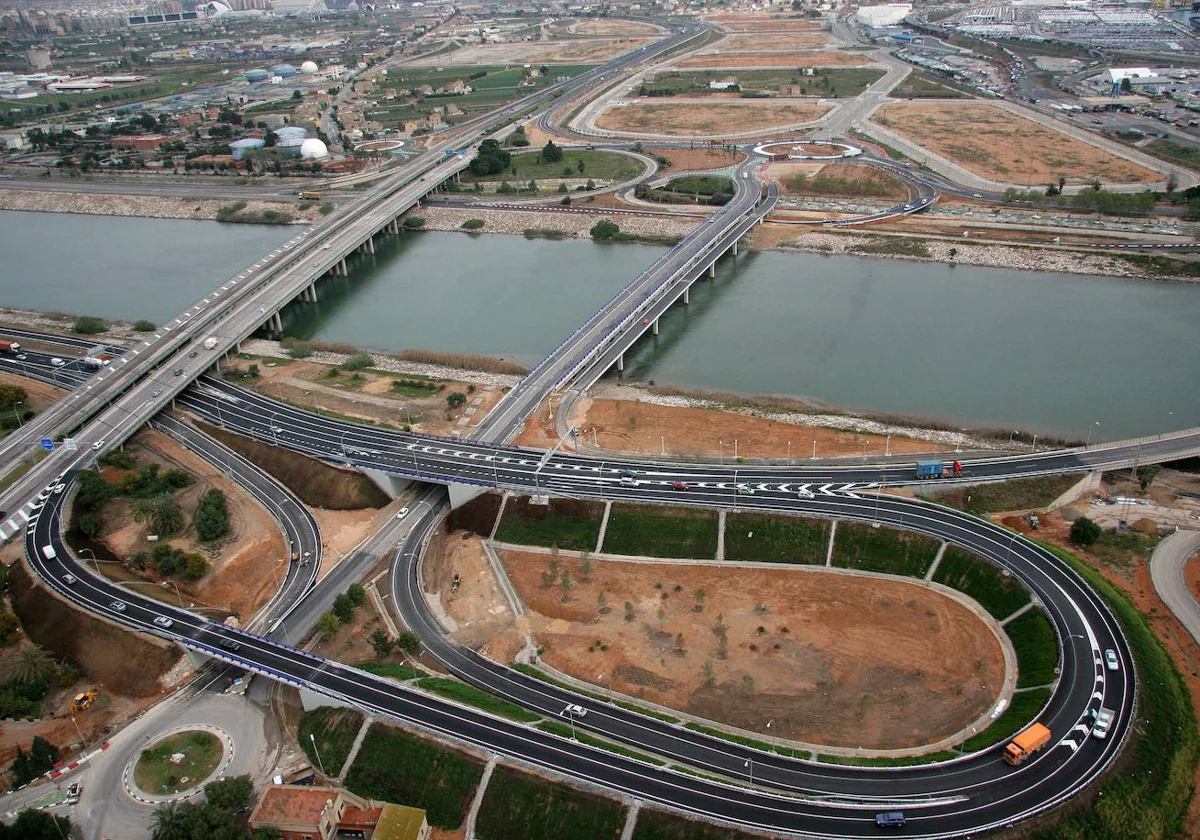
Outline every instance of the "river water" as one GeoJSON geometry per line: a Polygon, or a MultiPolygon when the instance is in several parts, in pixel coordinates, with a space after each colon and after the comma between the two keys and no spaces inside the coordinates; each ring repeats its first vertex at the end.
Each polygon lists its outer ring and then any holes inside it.
{"type": "MultiPolygon", "coordinates": [[[[663,318],[661,336],[642,340],[627,359],[626,379],[704,389],[797,396],[854,410],[922,415],[967,428],[1007,427],[1063,437],[1115,439],[1200,424],[1200,346],[1195,337],[1200,314],[1200,286],[1074,275],[776,252],[750,253],[720,263],[717,281],[696,284],[690,307],[677,306],[663,318]]],[[[656,247],[530,240],[512,236],[425,232],[382,241],[377,256],[358,259],[350,278],[322,281],[319,304],[290,307],[284,318],[288,334],[380,350],[415,348],[492,355],[530,363],[542,357],[662,252],[656,247]]],[[[0,304],[22,308],[63,310],[111,317],[165,319],[288,237],[295,230],[180,221],[1,213],[0,242],[6,269],[0,277],[0,304]]]]}

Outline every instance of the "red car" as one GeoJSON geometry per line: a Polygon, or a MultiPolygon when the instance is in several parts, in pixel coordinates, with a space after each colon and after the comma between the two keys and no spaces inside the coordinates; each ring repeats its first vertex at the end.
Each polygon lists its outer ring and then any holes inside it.
{"type": "Polygon", "coordinates": [[[671,486],[673,490],[685,491],[690,489],[688,484],[684,482],[680,481],[674,481],[671,486]]]}

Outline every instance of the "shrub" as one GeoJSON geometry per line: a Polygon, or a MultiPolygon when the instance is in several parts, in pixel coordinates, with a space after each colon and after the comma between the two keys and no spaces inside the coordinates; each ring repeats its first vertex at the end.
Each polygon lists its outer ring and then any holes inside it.
{"type": "Polygon", "coordinates": [[[230,530],[227,503],[225,495],[221,490],[214,488],[205,493],[201,499],[196,511],[195,520],[197,535],[200,541],[211,541],[226,536],[230,530]]]}
{"type": "Polygon", "coordinates": [[[105,321],[99,318],[88,316],[81,316],[77,318],[72,327],[72,332],[88,335],[107,332],[108,326],[105,321]]]}
{"type": "Polygon", "coordinates": [[[418,216],[411,216],[404,219],[402,224],[405,229],[413,230],[423,228],[425,224],[425,218],[418,216]]]}
{"type": "Polygon", "coordinates": [[[319,205],[318,212],[322,215],[327,215],[332,212],[334,208],[333,204],[327,202],[319,205]]]}
{"type": "Polygon", "coordinates": [[[446,398],[448,408],[454,409],[464,404],[467,400],[466,395],[459,392],[451,392],[446,398]]]}
{"type": "Polygon", "coordinates": [[[485,227],[485,221],[482,219],[468,219],[461,224],[461,229],[468,230],[478,230],[485,227]]]}
{"type": "Polygon", "coordinates": [[[1102,533],[1100,526],[1087,517],[1081,516],[1073,523],[1069,533],[1069,539],[1072,544],[1083,547],[1089,547],[1096,543],[1102,533]]]}
{"type": "Polygon", "coordinates": [[[620,232],[619,226],[615,223],[608,219],[602,219],[590,228],[590,236],[596,241],[606,241],[614,239],[620,232]]]}
{"type": "Polygon", "coordinates": [[[132,330],[139,332],[153,332],[157,327],[153,322],[145,319],[138,319],[132,326],[132,330]]]}
{"type": "Polygon", "coordinates": [[[342,364],[342,368],[349,371],[357,371],[369,368],[374,365],[374,359],[370,354],[364,353],[356,353],[350,357],[342,364]]]}
{"type": "Polygon", "coordinates": [[[290,337],[285,339],[280,343],[288,354],[290,358],[297,359],[309,358],[312,354],[312,345],[307,342],[290,337]]]}

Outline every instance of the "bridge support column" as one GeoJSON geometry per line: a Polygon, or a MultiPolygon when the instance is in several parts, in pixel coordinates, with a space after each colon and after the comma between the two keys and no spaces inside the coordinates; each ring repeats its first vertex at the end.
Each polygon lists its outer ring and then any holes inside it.
{"type": "Polygon", "coordinates": [[[708,267],[708,277],[711,279],[715,279],[716,275],[715,261],[708,267]]]}
{"type": "Polygon", "coordinates": [[[617,361],[617,369],[620,373],[624,371],[624,358],[623,353],[618,356],[617,361]]]}
{"type": "Polygon", "coordinates": [[[308,289],[309,299],[312,303],[318,303],[318,297],[316,285],[315,281],[308,289]]]}
{"type": "Polygon", "coordinates": [[[272,317],[271,322],[273,331],[278,335],[282,333],[282,320],[279,312],[275,312],[272,317]]]}
{"type": "Polygon", "coordinates": [[[658,337],[660,330],[660,318],[655,318],[652,325],[652,334],[658,337]]]}
{"type": "Polygon", "coordinates": [[[685,305],[690,304],[690,286],[684,290],[683,301],[685,305]]]}
{"type": "Polygon", "coordinates": [[[732,245],[731,252],[733,256],[738,257],[740,240],[735,240],[732,245]]]}
{"type": "Polygon", "coordinates": [[[343,257],[338,264],[339,274],[344,277],[348,275],[348,269],[345,257],[343,257]]]}
{"type": "Polygon", "coordinates": [[[367,250],[369,254],[374,255],[375,251],[374,241],[373,234],[367,238],[366,243],[367,250]]]}

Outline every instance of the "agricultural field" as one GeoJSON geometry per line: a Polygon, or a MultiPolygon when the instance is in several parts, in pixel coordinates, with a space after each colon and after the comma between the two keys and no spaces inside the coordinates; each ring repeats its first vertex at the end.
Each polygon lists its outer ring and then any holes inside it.
{"type": "Polygon", "coordinates": [[[612,506],[602,549],[605,553],[673,558],[712,559],[716,554],[718,521],[716,512],[686,508],[666,508],[658,506],[617,503],[612,506]]]}
{"type": "Polygon", "coordinates": [[[893,99],[921,99],[925,98],[948,99],[965,99],[970,98],[966,92],[949,82],[937,79],[918,70],[914,69],[890,94],[893,99]]]}
{"type": "Polygon", "coordinates": [[[823,32],[803,32],[792,34],[737,34],[729,36],[715,45],[724,53],[739,52],[793,51],[799,49],[832,45],[832,40],[823,32]]]}
{"type": "Polygon", "coordinates": [[[346,759],[363,721],[363,716],[360,712],[336,707],[323,707],[304,713],[299,723],[297,739],[313,767],[323,766],[330,775],[337,775],[346,759]]]}
{"type": "Polygon", "coordinates": [[[625,819],[624,807],[617,801],[549,782],[539,777],[502,765],[495,767],[482,801],[478,817],[478,825],[486,827],[486,840],[619,840],[625,819]]]}
{"type": "Polygon", "coordinates": [[[844,521],[839,523],[834,543],[833,564],[840,567],[891,574],[922,577],[935,557],[940,545],[937,540],[910,532],[844,521]]]}
{"type": "Polygon", "coordinates": [[[765,52],[761,53],[708,53],[691,56],[680,60],[675,66],[680,69],[703,68],[797,67],[842,67],[863,66],[871,63],[871,57],[857,52],[830,50],[818,50],[794,53],[765,52]]]}
{"type": "Polygon", "coordinates": [[[991,104],[983,103],[935,103],[906,102],[886,105],[872,117],[873,121],[962,166],[978,176],[1005,183],[1042,185],[1064,178],[1070,183],[1089,183],[1098,180],[1105,184],[1152,183],[1161,179],[1157,173],[1101,149],[991,104]]]}
{"type": "Polygon", "coordinates": [[[696,95],[729,95],[721,91],[711,89],[710,82],[734,78],[743,95],[749,93],[772,93],[791,97],[800,96],[850,98],[860,94],[884,75],[884,71],[873,69],[825,69],[810,76],[801,74],[798,69],[745,70],[734,72],[714,70],[677,71],[658,74],[653,80],[644,82],[638,90],[641,96],[696,95]]]}
{"type": "MultiPolygon", "coordinates": [[[[537,151],[513,155],[510,169],[502,175],[506,179],[521,183],[531,180],[562,178],[580,179],[585,178],[618,182],[625,181],[635,177],[644,171],[644,165],[631,156],[611,152],[564,149],[562,159],[551,163],[542,161],[537,151]]],[[[463,177],[463,182],[493,181],[502,176],[495,175],[479,176],[467,173],[463,177]]]]}
{"type": "Polygon", "coordinates": [[[717,136],[767,130],[811,122],[828,112],[830,108],[822,105],[794,103],[783,104],[760,100],[736,100],[717,103],[663,103],[640,101],[607,109],[596,121],[597,127],[615,131],[658,134],[676,136],[717,136]]]}

